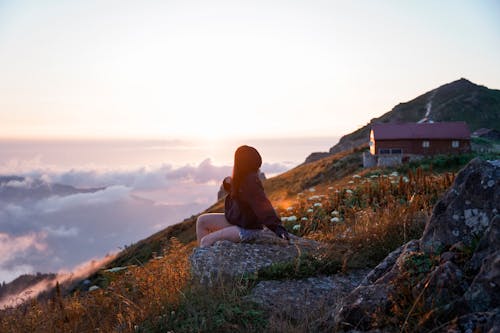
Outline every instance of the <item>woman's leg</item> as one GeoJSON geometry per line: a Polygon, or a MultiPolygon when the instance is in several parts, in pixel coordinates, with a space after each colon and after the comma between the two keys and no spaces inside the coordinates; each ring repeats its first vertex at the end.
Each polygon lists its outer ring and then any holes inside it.
{"type": "Polygon", "coordinates": [[[217,241],[222,240],[227,240],[233,242],[241,242],[240,238],[239,227],[232,225],[227,227],[208,234],[200,240],[200,247],[205,247],[210,246],[217,241]]]}
{"type": "Polygon", "coordinates": [[[208,213],[199,216],[196,223],[196,230],[197,240],[200,245],[200,243],[202,238],[209,234],[222,229],[232,226],[226,219],[224,213],[208,213]]]}

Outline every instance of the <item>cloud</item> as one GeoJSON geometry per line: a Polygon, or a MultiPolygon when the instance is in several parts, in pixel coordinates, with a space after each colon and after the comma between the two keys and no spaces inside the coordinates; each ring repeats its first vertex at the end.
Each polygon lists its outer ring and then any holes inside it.
{"type": "Polygon", "coordinates": [[[49,213],[72,208],[86,206],[105,205],[113,202],[126,200],[129,198],[130,188],[123,186],[113,186],[91,193],[81,193],[65,196],[52,196],[46,199],[40,200],[35,206],[35,208],[44,213],[49,213]]]}
{"type": "Polygon", "coordinates": [[[32,232],[28,234],[16,236],[5,233],[0,233],[0,271],[3,273],[0,276],[0,280],[5,280],[13,277],[13,274],[22,271],[25,273],[27,269],[33,267],[30,265],[22,262],[23,258],[32,254],[33,253],[40,253],[46,251],[48,246],[46,242],[46,235],[44,232],[36,233],[32,232]]]}
{"type": "MultiPolygon", "coordinates": [[[[138,241],[167,226],[181,221],[185,218],[202,211],[216,202],[218,189],[223,178],[232,173],[232,166],[215,166],[209,158],[196,165],[187,165],[177,168],[165,164],[154,167],[108,170],[75,169],[60,171],[52,169],[26,171],[15,176],[24,177],[0,183],[0,268],[0,280],[10,281],[18,272],[57,272],[62,269],[71,270],[80,264],[113,252],[122,247],[138,241]],[[57,183],[75,187],[70,191],[35,191],[39,188],[55,187],[57,183]],[[77,188],[97,189],[91,192],[79,193],[77,188]],[[22,189],[22,196],[11,195],[22,189]]],[[[265,173],[283,172],[287,167],[279,163],[269,164],[265,163],[262,168],[265,173]]]]}

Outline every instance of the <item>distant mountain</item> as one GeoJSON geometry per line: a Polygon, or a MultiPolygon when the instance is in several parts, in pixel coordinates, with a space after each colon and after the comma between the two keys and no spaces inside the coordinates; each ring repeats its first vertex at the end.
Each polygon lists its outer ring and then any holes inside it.
{"type": "Polygon", "coordinates": [[[409,122],[430,121],[436,122],[453,121],[465,121],[469,126],[471,132],[481,128],[487,128],[500,130],[500,90],[491,89],[471,82],[466,79],[462,78],[456,81],[446,84],[417,97],[409,102],[398,104],[390,111],[377,118],[372,119],[369,124],[349,134],[343,136],[336,145],[330,148],[329,152],[319,152],[313,153],[307,157],[305,163],[311,162],[339,152],[345,151],[368,143],[371,123],[409,122]]]}
{"type": "Polygon", "coordinates": [[[0,176],[0,201],[10,203],[28,200],[38,200],[53,196],[66,196],[81,193],[93,193],[105,189],[104,187],[100,188],[94,188],[82,189],[67,185],[55,183],[50,183],[42,179],[37,178],[14,176],[0,176]]]}
{"type": "Polygon", "coordinates": [[[17,278],[9,283],[5,283],[5,280],[0,286],[0,303],[7,301],[8,298],[13,295],[18,295],[21,291],[26,290],[40,282],[45,281],[50,281],[56,278],[56,274],[51,273],[47,274],[38,273],[36,274],[28,274],[22,275],[17,278]]]}

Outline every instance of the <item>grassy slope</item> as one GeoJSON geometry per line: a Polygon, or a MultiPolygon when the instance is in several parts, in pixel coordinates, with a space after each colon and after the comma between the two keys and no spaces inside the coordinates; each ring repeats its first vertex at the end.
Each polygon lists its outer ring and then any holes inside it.
{"type": "MultiPolygon", "coordinates": [[[[277,206],[282,206],[287,204],[288,200],[296,194],[312,186],[325,186],[329,183],[354,172],[362,167],[361,151],[367,147],[361,147],[356,150],[340,153],[306,165],[301,165],[278,176],[264,181],[265,190],[271,201],[277,206]]],[[[146,262],[152,257],[154,253],[160,254],[162,250],[168,246],[169,239],[173,237],[186,244],[195,240],[195,223],[198,215],[194,215],[177,224],[168,227],[126,248],[118,255],[116,259],[109,263],[107,267],[113,267],[138,264],[146,262]]],[[[210,212],[223,212],[223,201],[220,200],[199,214],[210,212]]]]}

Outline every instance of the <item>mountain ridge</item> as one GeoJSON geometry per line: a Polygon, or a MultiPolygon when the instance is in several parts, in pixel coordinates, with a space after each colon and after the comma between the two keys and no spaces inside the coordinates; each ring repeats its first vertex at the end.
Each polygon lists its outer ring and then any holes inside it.
{"type": "Polygon", "coordinates": [[[307,156],[304,163],[308,163],[331,155],[340,152],[355,148],[369,141],[369,133],[372,123],[405,122],[432,121],[436,122],[445,121],[464,121],[468,124],[471,131],[483,128],[500,129],[500,90],[492,89],[474,83],[464,78],[461,78],[426,92],[407,102],[399,103],[390,110],[379,117],[371,119],[368,124],[352,132],[341,137],[338,143],[331,147],[328,152],[314,152],[307,156]]]}

